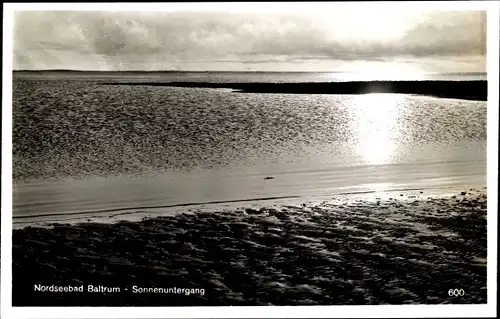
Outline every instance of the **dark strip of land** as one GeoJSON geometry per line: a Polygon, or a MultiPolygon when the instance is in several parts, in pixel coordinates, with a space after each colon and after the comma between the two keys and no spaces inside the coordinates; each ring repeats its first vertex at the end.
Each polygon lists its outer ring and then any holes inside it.
{"type": "Polygon", "coordinates": [[[356,82],[335,82],[281,83],[219,83],[197,82],[130,82],[104,83],[107,85],[129,85],[183,87],[196,88],[226,88],[248,93],[271,93],[294,94],[355,94],[378,93],[390,93],[413,94],[448,98],[472,100],[487,101],[487,81],[358,81],[356,82]]]}

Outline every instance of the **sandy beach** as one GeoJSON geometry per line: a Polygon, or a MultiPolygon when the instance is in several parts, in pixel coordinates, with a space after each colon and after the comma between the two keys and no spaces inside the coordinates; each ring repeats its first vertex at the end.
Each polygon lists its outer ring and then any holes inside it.
{"type": "Polygon", "coordinates": [[[338,197],[315,203],[270,205],[259,207],[248,205],[239,209],[203,211],[184,208],[176,214],[134,221],[111,223],[54,224],[49,227],[28,227],[13,231],[13,306],[154,306],[295,305],[429,304],[454,303],[461,304],[486,303],[486,189],[469,189],[451,196],[430,196],[426,192],[396,193],[391,197],[376,197],[361,199],[338,197]],[[83,287],[85,292],[41,292],[34,289],[34,285],[83,287]],[[179,288],[178,293],[138,293],[143,288],[179,288]],[[89,285],[101,289],[117,287],[121,292],[86,292],[89,285]],[[449,297],[449,289],[464,289],[464,296],[449,297]]]}

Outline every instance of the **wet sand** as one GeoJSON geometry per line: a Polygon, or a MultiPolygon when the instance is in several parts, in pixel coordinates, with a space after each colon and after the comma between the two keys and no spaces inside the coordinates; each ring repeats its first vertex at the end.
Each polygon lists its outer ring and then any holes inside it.
{"type": "Polygon", "coordinates": [[[417,196],[402,192],[393,198],[353,199],[331,199],[313,204],[272,206],[221,211],[194,211],[142,220],[138,222],[124,221],[112,224],[99,223],[57,224],[47,228],[29,227],[13,231],[13,306],[146,306],[245,305],[326,305],[486,303],[486,190],[466,190],[453,196],[433,197],[419,191],[417,196]],[[121,292],[109,293],[92,292],[72,293],[34,292],[34,284],[55,285],[120,287],[121,292]],[[132,293],[133,285],[140,287],[187,288],[204,288],[204,295],[132,293]],[[461,297],[448,297],[448,289],[464,289],[465,295],[461,297]]]}

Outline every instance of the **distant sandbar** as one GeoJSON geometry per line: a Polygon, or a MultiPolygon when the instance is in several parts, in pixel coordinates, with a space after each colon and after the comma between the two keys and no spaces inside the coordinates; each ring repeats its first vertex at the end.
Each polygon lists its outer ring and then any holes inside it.
{"type": "Polygon", "coordinates": [[[423,95],[447,98],[487,101],[487,81],[479,81],[367,81],[345,82],[318,82],[296,83],[221,83],[199,82],[125,82],[105,83],[106,85],[161,86],[178,87],[201,88],[225,88],[248,93],[271,93],[294,94],[355,94],[378,93],[394,93],[423,95]]]}

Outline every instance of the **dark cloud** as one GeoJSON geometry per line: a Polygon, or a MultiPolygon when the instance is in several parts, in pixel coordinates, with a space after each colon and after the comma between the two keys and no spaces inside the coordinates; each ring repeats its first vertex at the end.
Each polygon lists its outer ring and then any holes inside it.
{"type": "MultiPolygon", "coordinates": [[[[61,11],[31,12],[16,12],[14,31],[14,68],[127,68],[133,67],[147,69],[186,65],[192,62],[204,62],[263,63],[267,64],[288,62],[337,60],[350,61],[362,60],[385,61],[396,58],[411,57],[421,58],[432,57],[485,56],[485,12],[439,12],[409,16],[408,21],[395,26],[401,27],[399,36],[385,38],[366,30],[367,35],[361,34],[367,16],[357,21],[355,14],[347,21],[342,13],[320,13],[316,15],[296,13],[264,13],[182,12],[77,12],[61,11]]],[[[391,15],[382,19],[391,20],[391,15]]]]}

